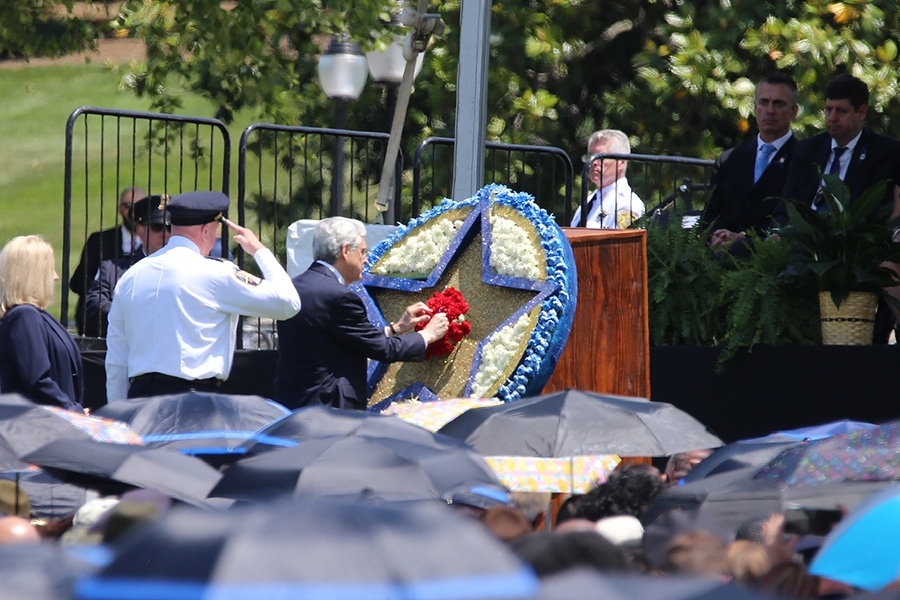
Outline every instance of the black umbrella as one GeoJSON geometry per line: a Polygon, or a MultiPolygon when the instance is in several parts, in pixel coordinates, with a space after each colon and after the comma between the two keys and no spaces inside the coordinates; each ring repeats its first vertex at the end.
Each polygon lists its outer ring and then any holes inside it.
{"type": "Polygon", "coordinates": [[[234,395],[200,392],[186,393],[115,401],[98,410],[95,414],[127,423],[143,437],[145,445],[173,447],[184,453],[205,456],[229,455],[257,430],[275,420],[290,413],[281,405],[258,396],[234,395]]]}
{"type": "Polygon", "coordinates": [[[49,519],[63,518],[73,514],[87,501],[87,490],[80,486],[66,483],[41,469],[32,467],[27,469],[0,472],[0,479],[13,482],[28,494],[31,515],[38,518],[49,519]]]}
{"type": "Polygon", "coordinates": [[[469,448],[454,448],[426,445],[399,439],[355,435],[344,437],[312,438],[292,448],[282,448],[243,459],[230,466],[210,495],[248,501],[263,501],[279,495],[291,494],[298,497],[322,495],[390,501],[437,499],[452,501],[456,494],[477,494],[502,500],[506,498],[506,490],[481,456],[469,448]]]}
{"type": "Polygon", "coordinates": [[[0,465],[3,470],[16,469],[27,467],[26,461],[9,463],[9,457],[13,456],[21,460],[23,456],[55,440],[99,440],[126,443],[140,443],[140,437],[124,424],[63,410],[59,408],[37,405],[17,394],[1,394],[0,399],[0,465]]]}
{"type": "Polygon", "coordinates": [[[776,482],[753,478],[759,469],[755,467],[747,467],[707,477],[703,479],[665,490],[640,518],[646,526],[670,510],[699,509],[717,518],[732,531],[736,531],[742,524],[751,519],[766,517],[774,513],[782,513],[789,509],[833,510],[841,506],[852,509],[874,493],[897,482],[890,481],[870,482],[844,482],[805,487],[790,487],[776,482]]]}
{"type": "Polygon", "coordinates": [[[530,456],[550,458],[555,457],[615,454],[622,456],[663,456],[694,449],[718,447],[724,443],[690,415],[671,405],[637,398],[605,395],[574,390],[568,390],[494,406],[469,410],[441,428],[439,432],[464,441],[486,456],[530,456]]]}
{"type": "Polygon", "coordinates": [[[198,511],[187,508],[171,510],[162,519],[127,540],[111,563],[96,576],[84,579],[77,587],[81,600],[107,599],[232,598],[338,598],[344,600],[439,600],[531,597],[538,586],[534,575],[476,521],[440,506],[406,504],[399,506],[307,500],[276,503],[227,511],[198,511]]]}
{"type": "Polygon", "coordinates": [[[221,478],[221,474],[201,460],[163,448],[150,448],[82,440],[56,440],[22,458],[40,466],[63,481],[112,493],[119,493],[129,486],[155,489],[173,498],[196,505],[206,506],[210,503],[205,500],[209,492],[221,478]]]}
{"type": "Polygon", "coordinates": [[[77,577],[91,573],[95,570],[92,566],[68,554],[57,544],[46,542],[41,543],[0,546],[0,600],[63,600],[74,597],[74,585],[77,577]]]}
{"type": "Polygon", "coordinates": [[[786,448],[798,443],[794,441],[759,441],[757,442],[736,442],[717,449],[709,456],[694,466],[684,479],[685,483],[699,480],[709,476],[750,466],[760,467],[776,457],[786,448]]]}
{"type": "Polygon", "coordinates": [[[241,448],[247,451],[258,452],[278,447],[289,447],[305,440],[324,437],[360,435],[400,439],[422,444],[435,445],[446,447],[470,449],[466,444],[447,436],[436,434],[402,420],[395,416],[364,411],[346,410],[317,405],[300,409],[266,426],[253,435],[241,448]]]}
{"type": "Polygon", "coordinates": [[[590,569],[580,568],[571,570],[543,579],[536,600],[594,600],[600,598],[607,600],[633,600],[637,598],[651,598],[655,600],[761,600],[766,597],[754,592],[713,578],[706,578],[681,576],[659,577],[613,574],[590,569]]]}
{"type": "Polygon", "coordinates": [[[777,456],[788,447],[805,441],[818,440],[855,431],[877,429],[875,424],[845,420],[833,422],[790,430],[776,432],[764,437],[738,441],[718,449],[692,469],[685,478],[686,482],[695,481],[711,475],[749,466],[761,467],[777,456]]]}

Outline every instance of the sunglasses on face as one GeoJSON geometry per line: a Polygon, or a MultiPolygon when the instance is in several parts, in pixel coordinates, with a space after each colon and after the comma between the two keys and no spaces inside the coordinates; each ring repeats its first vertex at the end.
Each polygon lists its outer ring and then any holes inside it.
{"type": "Polygon", "coordinates": [[[164,231],[170,232],[171,228],[169,225],[159,224],[154,223],[149,225],[150,230],[155,233],[160,233],[164,231]]]}

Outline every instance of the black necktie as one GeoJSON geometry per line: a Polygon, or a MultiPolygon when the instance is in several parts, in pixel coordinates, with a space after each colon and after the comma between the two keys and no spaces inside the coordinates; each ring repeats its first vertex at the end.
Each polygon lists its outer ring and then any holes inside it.
{"type": "Polygon", "coordinates": [[[579,227],[586,227],[587,225],[588,217],[596,200],[598,192],[593,193],[589,200],[585,205],[580,216],[579,227]]]}
{"type": "MultiPolygon", "coordinates": [[[[839,175],[841,170],[840,158],[847,149],[846,147],[834,147],[833,152],[834,156],[831,164],[828,170],[828,175],[839,175]]],[[[824,197],[823,191],[820,189],[815,198],[814,205],[816,210],[822,212],[829,212],[829,207],[824,197]]]]}
{"type": "Polygon", "coordinates": [[[846,147],[835,147],[833,150],[834,156],[833,160],[828,172],[828,175],[839,174],[841,167],[840,160],[843,154],[847,149],[846,147]]]}

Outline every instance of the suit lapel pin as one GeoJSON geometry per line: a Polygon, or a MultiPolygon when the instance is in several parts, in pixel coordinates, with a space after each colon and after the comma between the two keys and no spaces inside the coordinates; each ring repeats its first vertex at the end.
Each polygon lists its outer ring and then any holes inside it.
{"type": "Polygon", "coordinates": [[[859,159],[861,161],[865,160],[866,156],[866,149],[867,148],[863,147],[860,154],[859,159]]]}

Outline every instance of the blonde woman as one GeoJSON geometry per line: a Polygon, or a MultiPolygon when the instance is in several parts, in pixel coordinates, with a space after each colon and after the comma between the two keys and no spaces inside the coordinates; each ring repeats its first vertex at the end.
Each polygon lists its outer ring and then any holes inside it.
{"type": "Polygon", "coordinates": [[[81,358],[77,345],[64,327],[45,310],[53,298],[54,282],[59,279],[55,270],[53,248],[38,235],[14,237],[0,252],[0,393],[18,393],[38,404],[57,405],[72,410],[82,411],[83,386],[81,358]]]}

